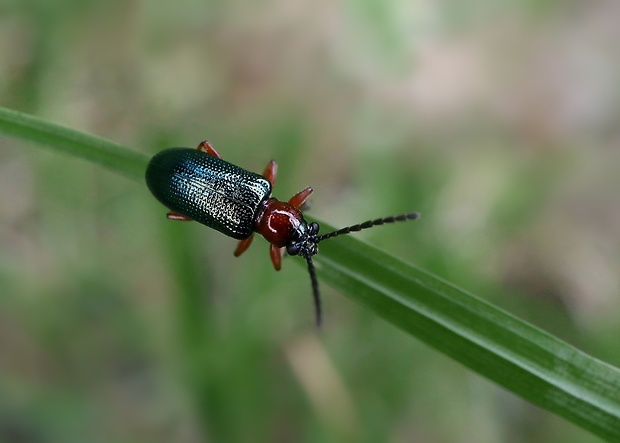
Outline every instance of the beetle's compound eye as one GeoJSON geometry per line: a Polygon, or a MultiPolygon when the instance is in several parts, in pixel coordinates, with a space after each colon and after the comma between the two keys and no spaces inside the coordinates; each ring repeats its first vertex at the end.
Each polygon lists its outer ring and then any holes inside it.
{"type": "Polygon", "coordinates": [[[287,252],[290,255],[295,256],[293,255],[298,255],[300,249],[300,245],[297,243],[291,243],[286,246],[287,252]]]}
{"type": "Polygon", "coordinates": [[[317,234],[319,230],[319,226],[318,223],[314,222],[312,222],[309,226],[309,234],[311,235],[315,235],[317,234]]]}

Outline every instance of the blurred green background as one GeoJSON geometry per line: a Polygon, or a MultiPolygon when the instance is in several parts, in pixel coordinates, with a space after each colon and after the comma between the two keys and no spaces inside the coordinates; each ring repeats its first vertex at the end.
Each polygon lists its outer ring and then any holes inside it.
{"type": "MultiPolygon", "coordinates": [[[[258,173],[272,157],[280,166],[275,196],[285,199],[309,184],[315,188],[309,213],[336,226],[416,209],[424,214],[420,221],[366,231],[358,236],[480,295],[611,364],[620,365],[620,201],[620,6],[619,2],[364,0],[344,2],[285,0],[259,2],[72,0],[0,0],[0,104],[102,136],[149,154],[170,146],[193,146],[207,137],[227,160],[258,173]]],[[[267,245],[261,238],[238,260],[231,255],[236,242],[198,224],[170,222],[144,186],[82,161],[64,157],[12,139],[1,138],[0,159],[0,442],[593,442],[598,440],[567,422],[522,401],[421,344],[323,284],[325,326],[314,329],[309,279],[302,260],[286,259],[279,274],[271,270],[267,245]]]]}

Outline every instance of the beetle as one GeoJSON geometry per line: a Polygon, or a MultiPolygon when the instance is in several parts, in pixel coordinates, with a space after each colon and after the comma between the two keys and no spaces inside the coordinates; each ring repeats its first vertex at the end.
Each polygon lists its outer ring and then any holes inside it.
{"type": "Polygon", "coordinates": [[[223,160],[219,154],[208,141],[202,141],[197,148],[169,148],[154,155],[147,166],[145,179],[149,189],[156,199],[169,209],[167,219],[199,222],[239,241],[233,255],[239,256],[249,247],[256,233],[262,235],[270,244],[270,257],[275,269],[280,270],[284,251],[293,256],[298,255],[306,260],[311,282],[315,308],[316,324],[320,325],[322,317],[319,288],[312,257],[318,253],[318,243],[327,239],[383,224],[417,219],[420,215],[416,212],[381,218],[350,226],[318,236],[319,226],[316,222],[309,222],[304,219],[301,209],[314,190],[310,187],[305,188],[284,202],[270,196],[277,176],[277,163],[273,160],[269,162],[262,175],[251,172],[223,160]]]}

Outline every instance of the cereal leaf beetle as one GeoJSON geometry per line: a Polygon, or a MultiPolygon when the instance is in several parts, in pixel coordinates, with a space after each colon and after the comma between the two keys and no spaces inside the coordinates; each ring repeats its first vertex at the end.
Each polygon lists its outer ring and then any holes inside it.
{"type": "Polygon", "coordinates": [[[270,257],[275,269],[280,270],[282,256],[285,250],[290,255],[300,255],[306,260],[311,280],[317,326],[322,322],[321,304],[317,278],[312,258],[318,251],[318,242],[383,224],[416,219],[420,216],[416,212],[381,218],[350,226],[319,236],[319,225],[315,222],[309,223],[304,219],[301,208],[313,191],[309,186],[297,193],[285,203],[270,196],[277,176],[277,164],[273,160],[269,162],[262,175],[250,172],[223,160],[209,142],[203,140],[196,149],[186,148],[171,148],[160,152],[151,159],[146,170],[146,183],[152,194],[171,211],[167,215],[168,219],[186,221],[193,220],[215,229],[228,236],[240,240],[233,254],[238,257],[250,246],[255,232],[261,234],[270,244],[270,257]]]}

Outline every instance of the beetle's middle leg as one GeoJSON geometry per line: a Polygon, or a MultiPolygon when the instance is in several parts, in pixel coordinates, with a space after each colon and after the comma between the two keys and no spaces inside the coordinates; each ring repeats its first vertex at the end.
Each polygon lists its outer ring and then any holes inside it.
{"type": "Polygon", "coordinates": [[[272,187],[273,188],[274,187],[277,175],[277,164],[275,160],[271,160],[267,165],[262,175],[268,180],[272,187]]]}
{"type": "Polygon", "coordinates": [[[248,249],[248,248],[252,242],[254,235],[252,234],[247,238],[239,241],[237,246],[234,252],[234,256],[238,257],[239,256],[248,249]]]}
{"type": "Polygon", "coordinates": [[[213,156],[219,159],[222,159],[221,155],[220,155],[210,143],[211,142],[204,140],[206,141],[202,141],[197,147],[197,150],[201,151],[201,150],[208,154],[209,155],[213,156]]]}

